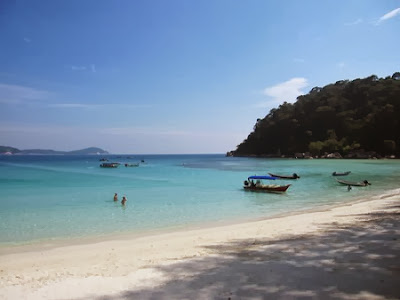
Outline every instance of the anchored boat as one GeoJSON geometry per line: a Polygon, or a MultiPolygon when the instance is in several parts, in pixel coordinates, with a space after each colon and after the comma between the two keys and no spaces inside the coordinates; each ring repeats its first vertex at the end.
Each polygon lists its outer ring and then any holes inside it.
{"type": "Polygon", "coordinates": [[[277,178],[278,177],[266,176],[251,176],[246,180],[244,182],[244,189],[248,191],[252,191],[271,192],[275,192],[279,193],[284,192],[289,188],[290,184],[286,185],[266,184],[263,183],[263,180],[276,180],[277,178]]]}
{"type": "Polygon", "coordinates": [[[130,164],[126,163],[125,164],[124,163],[125,167],[138,167],[139,165],[139,163],[130,164]]]}
{"type": "Polygon", "coordinates": [[[270,176],[282,179],[298,179],[301,177],[299,176],[295,173],[294,173],[291,175],[280,175],[269,173],[268,173],[270,176]]]}
{"type": "Polygon", "coordinates": [[[338,182],[344,185],[353,186],[367,186],[372,184],[370,183],[366,180],[364,180],[360,182],[347,181],[345,180],[336,179],[337,181],[338,182]]]}
{"type": "Polygon", "coordinates": [[[100,167],[105,168],[116,168],[120,165],[119,163],[115,163],[111,162],[112,163],[104,163],[100,164],[100,167]]]}
{"type": "Polygon", "coordinates": [[[351,172],[352,171],[340,172],[336,172],[336,171],[332,173],[332,176],[346,176],[350,174],[351,172]]]}

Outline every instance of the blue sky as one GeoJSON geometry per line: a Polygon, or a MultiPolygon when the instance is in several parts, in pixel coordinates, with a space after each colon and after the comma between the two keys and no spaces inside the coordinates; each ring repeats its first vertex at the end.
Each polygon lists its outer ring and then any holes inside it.
{"type": "Polygon", "coordinates": [[[258,118],[262,118],[284,101],[294,102],[298,95],[307,93],[315,86],[321,86],[344,79],[362,78],[374,74],[383,78],[400,70],[400,1],[361,0],[341,1],[259,1],[211,0],[199,1],[179,0],[121,1],[85,0],[34,1],[24,0],[1,0],[0,5],[0,144],[25,149],[39,148],[59,150],[75,150],[95,145],[113,153],[224,153],[233,149],[246,138],[258,118]]]}

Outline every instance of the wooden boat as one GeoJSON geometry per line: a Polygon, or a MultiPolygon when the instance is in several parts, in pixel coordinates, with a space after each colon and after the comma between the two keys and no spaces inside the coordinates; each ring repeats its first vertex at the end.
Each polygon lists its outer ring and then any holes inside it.
{"type": "Polygon", "coordinates": [[[268,173],[270,176],[282,179],[298,179],[301,177],[299,176],[295,173],[294,173],[291,175],[280,175],[269,173],[268,173]]]}
{"type": "Polygon", "coordinates": [[[262,180],[276,180],[277,178],[278,177],[266,176],[251,176],[247,178],[249,179],[245,181],[244,182],[244,189],[247,191],[268,192],[274,192],[278,193],[285,192],[289,188],[290,184],[286,185],[266,184],[262,184],[262,180]],[[253,181],[256,180],[256,182],[253,181]]]}
{"type": "Polygon", "coordinates": [[[336,178],[337,182],[338,182],[344,185],[353,186],[367,186],[372,184],[370,183],[366,180],[364,180],[360,182],[355,182],[343,180],[337,179],[336,178]]]}
{"type": "Polygon", "coordinates": [[[119,163],[103,163],[99,165],[101,166],[99,167],[106,168],[117,168],[119,165],[119,163]]]}
{"type": "Polygon", "coordinates": [[[340,172],[336,172],[336,171],[332,173],[332,176],[346,176],[350,174],[351,172],[352,171],[340,172]]]}
{"type": "Polygon", "coordinates": [[[124,163],[125,167],[138,167],[139,165],[139,163],[131,164],[125,163],[125,165],[124,163]]]}

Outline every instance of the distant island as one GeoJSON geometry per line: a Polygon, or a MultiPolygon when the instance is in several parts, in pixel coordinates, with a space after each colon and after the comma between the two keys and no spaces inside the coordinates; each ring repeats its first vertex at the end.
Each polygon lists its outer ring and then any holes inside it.
{"type": "Polygon", "coordinates": [[[108,154],[110,153],[100,148],[95,147],[91,147],[79,150],[71,151],[60,151],[41,149],[31,149],[21,150],[13,147],[5,146],[0,146],[0,154],[9,154],[28,155],[91,155],[104,154],[108,154]]]}
{"type": "Polygon", "coordinates": [[[294,104],[285,102],[277,108],[272,109],[263,119],[258,119],[252,131],[248,136],[236,149],[227,153],[228,156],[285,157],[294,157],[301,158],[312,157],[335,158],[361,158],[400,157],[400,71],[382,79],[374,75],[361,79],[337,81],[324,87],[315,87],[306,95],[299,96],[294,104]]]}

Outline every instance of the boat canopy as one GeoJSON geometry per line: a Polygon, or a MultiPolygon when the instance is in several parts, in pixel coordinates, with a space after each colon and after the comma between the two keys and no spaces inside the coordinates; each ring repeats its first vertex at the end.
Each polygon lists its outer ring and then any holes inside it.
{"type": "Polygon", "coordinates": [[[255,176],[249,176],[248,179],[249,180],[253,179],[258,180],[273,180],[277,179],[277,177],[267,176],[259,176],[253,175],[255,176]]]}

